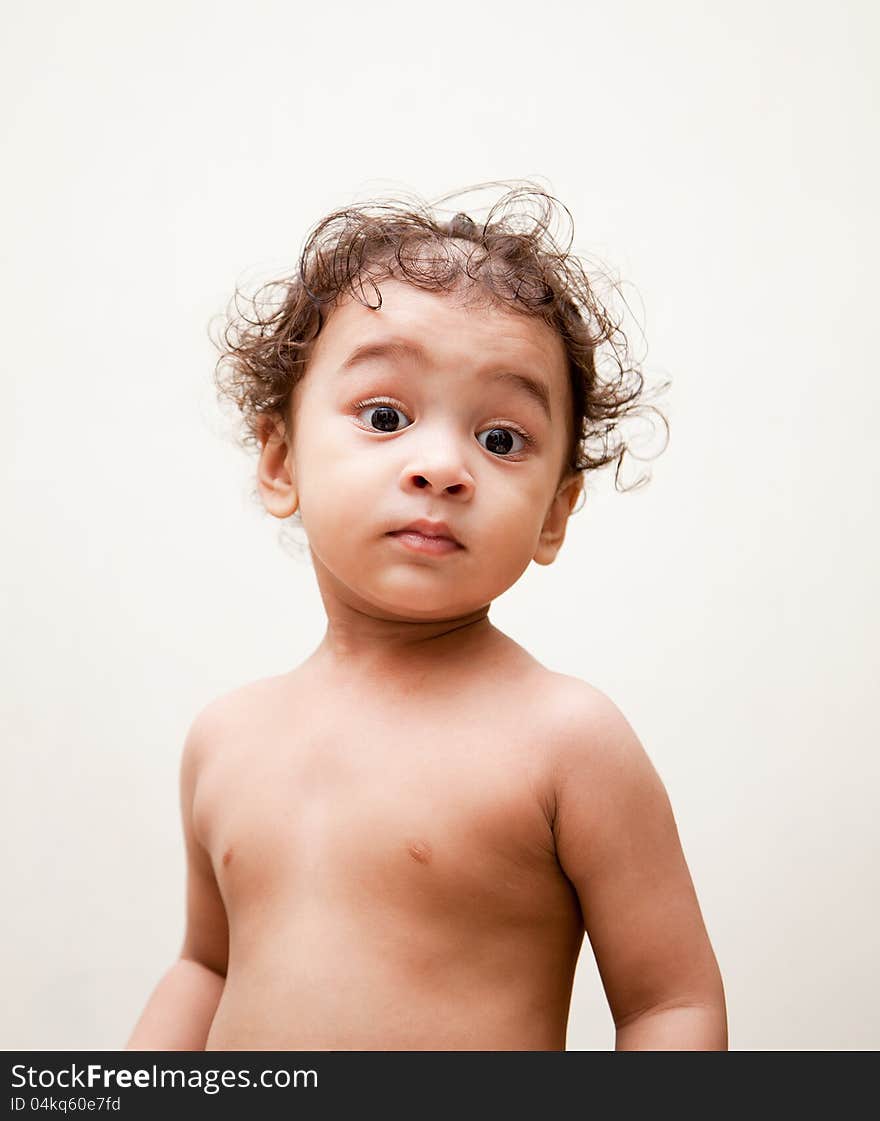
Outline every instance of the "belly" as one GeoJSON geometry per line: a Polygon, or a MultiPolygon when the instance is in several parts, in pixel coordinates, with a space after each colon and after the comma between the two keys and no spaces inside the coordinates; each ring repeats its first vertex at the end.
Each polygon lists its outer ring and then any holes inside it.
{"type": "Polygon", "coordinates": [[[237,944],[233,937],[226,983],[205,1050],[564,1050],[572,980],[583,933],[577,922],[550,929],[491,929],[475,915],[438,930],[436,923],[388,921],[381,916],[301,907],[296,921],[270,922],[237,944]]]}

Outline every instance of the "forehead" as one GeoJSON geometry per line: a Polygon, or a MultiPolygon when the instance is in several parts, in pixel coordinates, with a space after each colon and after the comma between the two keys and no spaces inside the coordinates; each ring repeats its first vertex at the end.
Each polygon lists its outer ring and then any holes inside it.
{"type": "MultiPolygon", "coordinates": [[[[411,340],[420,346],[431,365],[439,369],[477,372],[484,367],[505,367],[543,375],[554,403],[564,401],[567,390],[567,356],[560,334],[538,317],[517,313],[479,294],[456,291],[449,293],[427,291],[390,277],[377,284],[383,301],[379,309],[367,307],[348,295],[331,311],[317,339],[310,364],[341,368],[352,353],[368,344],[411,340]]],[[[371,284],[364,283],[365,296],[375,303],[371,284]]]]}

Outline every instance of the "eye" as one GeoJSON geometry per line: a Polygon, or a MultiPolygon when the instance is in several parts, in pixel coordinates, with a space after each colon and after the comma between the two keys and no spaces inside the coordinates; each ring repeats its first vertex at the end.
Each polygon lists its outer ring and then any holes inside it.
{"type": "Polygon", "coordinates": [[[358,418],[363,414],[367,413],[367,418],[364,422],[366,426],[376,431],[387,432],[393,432],[409,426],[409,424],[400,424],[398,417],[406,417],[405,413],[390,402],[382,400],[369,401],[358,402],[356,406],[358,418]]]}
{"type": "Polygon", "coordinates": [[[488,451],[503,457],[521,452],[532,441],[523,434],[509,427],[493,427],[478,435],[478,439],[483,436],[488,437],[484,446],[488,451]],[[515,446],[516,439],[521,443],[519,447],[515,446]]]}

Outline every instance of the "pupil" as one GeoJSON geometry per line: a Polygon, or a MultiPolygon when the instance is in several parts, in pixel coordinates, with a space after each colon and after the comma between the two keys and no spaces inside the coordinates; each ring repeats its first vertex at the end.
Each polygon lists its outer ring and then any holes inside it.
{"type": "Polygon", "coordinates": [[[489,431],[487,438],[487,450],[494,452],[509,452],[512,447],[512,436],[509,431],[502,429],[494,429],[489,431]]]}
{"type": "Polygon", "coordinates": [[[370,416],[374,427],[387,431],[394,431],[397,426],[397,419],[396,410],[386,406],[375,408],[370,416]]]}

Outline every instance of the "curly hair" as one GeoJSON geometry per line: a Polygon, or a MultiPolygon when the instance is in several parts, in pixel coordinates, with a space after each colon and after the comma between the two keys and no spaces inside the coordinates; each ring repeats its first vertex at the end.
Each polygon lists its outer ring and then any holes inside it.
{"type": "MultiPolygon", "coordinates": [[[[559,333],[566,349],[572,408],[572,422],[564,471],[588,473],[616,460],[615,488],[634,490],[647,480],[643,475],[630,488],[619,485],[624,455],[632,448],[623,437],[623,422],[634,414],[655,411],[669,432],[667,419],[653,405],[644,405],[644,378],[621,327],[622,318],[602,302],[582,260],[571,253],[573,222],[569,209],[531,180],[479,184],[426,203],[418,197],[379,198],[337,210],[321,219],[306,236],[296,273],[264,284],[249,298],[237,287],[227,311],[221,337],[213,340],[221,353],[213,373],[218,396],[234,403],[240,413],[239,446],[252,449],[261,444],[268,424],[281,422],[287,435],[291,394],[305,373],[315,340],[335,303],[348,294],[372,309],[382,307],[377,281],[394,277],[426,290],[445,293],[468,286],[511,311],[541,318],[559,333]],[[477,190],[499,187],[506,191],[479,225],[463,210],[444,220],[440,204],[477,190]],[[569,237],[561,246],[551,232],[558,206],[568,218],[569,237]],[[364,285],[371,284],[376,302],[370,303],[364,285]]],[[[613,292],[620,293],[619,284],[609,281],[613,292]]]]}

